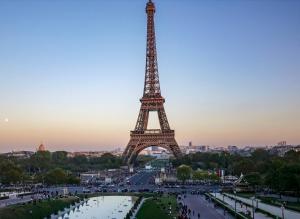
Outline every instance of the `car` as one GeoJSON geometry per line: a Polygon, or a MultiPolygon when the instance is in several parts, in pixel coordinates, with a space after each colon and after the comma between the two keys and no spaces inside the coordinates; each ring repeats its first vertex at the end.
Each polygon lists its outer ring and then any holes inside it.
{"type": "Polygon", "coordinates": [[[90,189],[83,189],[83,193],[91,193],[90,189]]]}

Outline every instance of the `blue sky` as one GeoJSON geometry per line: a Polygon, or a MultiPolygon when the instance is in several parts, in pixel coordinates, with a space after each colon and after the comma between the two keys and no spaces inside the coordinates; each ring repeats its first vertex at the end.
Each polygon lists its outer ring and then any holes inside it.
{"type": "MultiPolygon", "coordinates": [[[[0,151],[24,148],[31,149],[42,141],[52,150],[67,148],[68,150],[99,149],[126,145],[129,138],[129,130],[133,129],[136,121],[140,104],[138,100],[142,95],[145,63],[146,29],[145,0],[73,1],[1,0],[0,8],[0,151]]],[[[162,94],[166,99],[165,107],[171,127],[176,130],[177,140],[181,146],[191,140],[196,144],[221,145],[258,145],[275,144],[283,139],[292,144],[300,144],[300,1],[239,1],[155,0],[156,9],[155,19],[159,69],[162,94]]]]}

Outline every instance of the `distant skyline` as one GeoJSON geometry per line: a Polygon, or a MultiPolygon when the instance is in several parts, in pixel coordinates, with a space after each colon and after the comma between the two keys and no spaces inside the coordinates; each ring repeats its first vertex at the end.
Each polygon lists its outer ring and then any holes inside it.
{"type": "MultiPolygon", "coordinates": [[[[20,0],[8,1],[0,1],[0,152],[15,150],[34,150],[42,141],[49,150],[62,150],[73,151],[110,149],[116,147],[125,147],[129,139],[129,131],[133,129],[137,118],[143,89],[146,41],[146,19],[145,8],[146,0],[73,1],[69,0],[53,1],[20,0]]],[[[289,0],[242,1],[154,0],[156,7],[155,20],[160,80],[162,94],[166,99],[165,107],[171,128],[175,129],[176,139],[180,145],[187,145],[190,140],[195,145],[225,146],[230,145],[246,146],[273,145],[284,139],[289,144],[300,144],[300,1],[289,0]]],[[[157,123],[151,118],[150,127],[156,127],[157,123]]]]}

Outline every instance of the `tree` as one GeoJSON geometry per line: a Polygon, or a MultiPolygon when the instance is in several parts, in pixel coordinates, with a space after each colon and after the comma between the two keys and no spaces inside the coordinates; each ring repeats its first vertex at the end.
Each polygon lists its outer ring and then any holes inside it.
{"type": "Polygon", "coordinates": [[[193,179],[196,180],[204,180],[205,179],[204,174],[206,173],[200,170],[197,170],[193,172],[193,179]]]}
{"type": "Polygon", "coordinates": [[[300,189],[299,179],[300,173],[300,165],[298,164],[284,164],[279,170],[279,175],[280,189],[283,191],[293,191],[298,193],[300,189]]]}
{"type": "Polygon", "coordinates": [[[266,161],[271,158],[271,157],[268,151],[264,149],[260,148],[258,149],[257,149],[251,154],[252,160],[256,161],[260,161],[262,160],[266,161]]]}
{"type": "Polygon", "coordinates": [[[86,164],[88,162],[87,157],[83,155],[81,155],[73,157],[71,161],[75,164],[78,165],[86,164]]]}
{"type": "Polygon", "coordinates": [[[289,150],[291,151],[286,152],[284,156],[284,159],[288,162],[299,162],[300,160],[300,152],[297,152],[293,150],[289,150]]]}
{"type": "Polygon", "coordinates": [[[49,168],[50,170],[51,153],[48,151],[37,151],[35,154],[30,157],[28,164],[30,170],[34,172],[43,172],[48,170],[49,168]]]}
{"type": "Polygon", "coordinates": [[[274,190],[281,191],[280,179],[279,174],[280,174],[280,170],[284,163],[280,159],[276,158],[271,161],[269,168],[265,176],[264,184],[270,188],[274,190]]]}
{"type": "Polygon", "coordinates": [[[80,179],[77,177],[70,175],[69,177],[68,175],[67,184],[78,184],[76,185],[80,184],[80,179]]]}
{"type": "Polygon", "coordinates": [[[245,173],[246,174],[254,171],[254,164],[252,160],[248,159],[244,159],[238,162],[233,164],[233,166],[234,174],[239,175],[242,173],[245,173]]]}
{"type": "Polygon", "coordinates": [[[214,173],[208,175],[208,179],[212,181],[219,181],[220,179],[218,175],[214,173]]]}
{"type": "Polygon", "coordinates": [[[23,172],[22,169],[17,166],[11,161],[7,160],[3,160],[0,164],[0,182],[4,184],[16,183],[22,181],[23,176],[23,172]]]}
{"type": "Polygon", "coordinates": [[[244,178],[249,184],[249,185],[253,187],[256,192],[257,187],[261,185],[262,183],[262,178],[260,173],[256,172],[251,172],[244,176],[244,178]]]}
{"type": "Polygon", "coordinates": [[[261,185],[262,181],[261,175],[257,172],[252,172],[250,173],[249,173],[244,177],[247,182],[251,185],[253,186],[260,185],[261,185]]]}
{"type": "Polygon", "coordinates": [[[45,177],[45,182],[50,185],[55,184],[66,184],[68,179],[68,177],[66,173],[63,169],[59,168],[55,168],[55,169],[48,171],[45,177]]]}
{"type": "Polygon", "coordinates": [[[67,157],[67,152],[65,151],[56,151],[52,153],[52,161],[56,163],[62,163],[66,162],[68,158],[67,157]]]}
{"type": "Polygon", "coordinates": [[[191,167],[186,165],[182,165],[178,167],[177,170],[177,177],[178,179],[183,181],[184,182],[188,179],[190,179],[192,171],[191,167]]]}

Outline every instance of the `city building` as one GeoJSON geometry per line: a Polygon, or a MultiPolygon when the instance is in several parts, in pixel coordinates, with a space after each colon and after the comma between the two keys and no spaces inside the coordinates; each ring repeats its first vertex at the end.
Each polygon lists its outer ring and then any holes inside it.
{"type": "Polygon", "coordinates": [[[29,158],[35,153],[31,151],[14,151],[10,152],[1,154],[7,157],[13,157],[22,159],[29,158]]]}
{"type": "Polygon", "coordinates": [[[231,154],[235,154],[238,150],[239,148],[236,146],[229,145],[227,148],[227,151],[231,154]]]}
{"type": "Polygon", "coordinates": [[[82,184],[106,184],[117,183],[123,180],[127,171],[128,170],[120,169],[110,169],[106,170],[96,171],[81,173],[80,176],[80,180],[82,184]]]}
{"type": "Polygon", "coordinates": [[[101,151],[81,151],[79,152],[69,152],[67,153],[67,157],[85,156],[86,157],[100,157],[105,153],[107,152],[101,151]]]}
{"type": "Polygon", "coordinates": [[[295,146],[291,145],[286,145],[287,144],[283,145],[278,145],[273,147],[269,150],[271,154],[275,154],[279,156],[284,156],[287,152],[292,150],[297,152],[300,151],[300,145],[295,146]]]}

